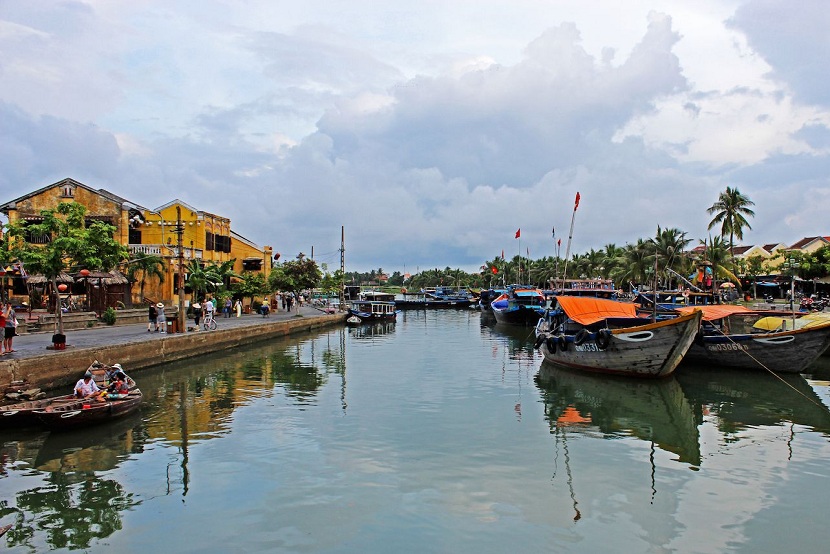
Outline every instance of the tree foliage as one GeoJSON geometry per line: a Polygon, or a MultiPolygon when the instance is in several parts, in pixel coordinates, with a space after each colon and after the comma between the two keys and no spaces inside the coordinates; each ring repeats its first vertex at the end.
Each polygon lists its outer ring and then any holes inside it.
{"type": "MultiPolygon", "coordinates": [[[[109,271],[128,258],[128,249],[112,238],[116,227],[97,220],[88,225],[85,219],[86,207],[76,202],[58,204],[54,209],[40,211],[42,221],[36,223],[21,221],[9,225],[8,232],[11,238],[12,256],[22,261],[28,273],[43,274],[52,284],[53,290],[57,290],[56,277],[63,272],[73,272],[83,269],[102,271],[109,271]],[[32,245],[25,241],[27,235],[43,236],[48,238],[45,245],[32,245]]],[[[63,334],[63,322],[60,309],[57,309],[58,332],[63,334]]]]}

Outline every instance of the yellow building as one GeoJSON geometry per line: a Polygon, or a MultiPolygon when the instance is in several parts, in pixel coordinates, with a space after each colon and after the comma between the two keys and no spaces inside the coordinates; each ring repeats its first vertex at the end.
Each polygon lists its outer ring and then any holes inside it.
{"type": "MultiPolygon", "coordinates": [[[[262,272],[266,278],[272,267],[272,248],[268,246],[263,248],[232,231],[230,219],[196,209],[180,200],[174,200],[154,210],[146,208],[103,189],[97,190],[75,180],[67,178],[0,205],[0,213],[5,214],[10,224],[22,220],[35,222],[41,220],[40,210],[54,209],[61,202],[75,202],[86,206],[86,221],[103,221],[115,227],[113,238],[128,248],[131,255],[140,252],[161,257],[164,261],[164,283],[151,278],[145,283],[144,296],[172,306],[178,303],[179,221],[181,225],[182,258],[186,267],[193,258],[205,264],[214,262],[221,263],[235,258],[234,271],[239,274],[244,270],[262,272]]],[[[133,286],[132,299],[135,303],[139,300],[138,283],[133,286]]],[[[43,243],[47,237],[29,237],[31,243],[43,243]]],[[[184,297],[189,300],[188,289],[184,297]]]]}

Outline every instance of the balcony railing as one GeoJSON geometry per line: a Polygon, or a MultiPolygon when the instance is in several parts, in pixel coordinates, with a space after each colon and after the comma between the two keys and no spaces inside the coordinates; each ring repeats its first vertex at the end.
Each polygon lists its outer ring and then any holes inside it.
{"type": "MultiPolygon", "coordinates": [[[[130,244],[128,247],[131,254],[135,254],[140,253],[168,258],[174,258],[178,257],[178,248],[174,246],[170,246],[161,244],[130,244]]],[[[203,249],[194,249],[185,247],[183,250],[183,257],[186,259],[201,259],[203,256],[203,249]]]]}

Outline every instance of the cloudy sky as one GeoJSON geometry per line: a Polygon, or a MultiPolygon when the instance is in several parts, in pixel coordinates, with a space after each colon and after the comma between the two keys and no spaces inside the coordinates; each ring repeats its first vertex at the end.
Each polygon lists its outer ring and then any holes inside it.
{"type": "Polygon", "coordinates": [[[472,270],[500,254],[555,255],[553,227],[565,251],[576,191],[581,193],[571,250],[577,252],[654,236],[657,227],[678,227],[696,242],[709,235],[707,209],[727,186],[737,187],[757,205],[743,244],[796,241],[804,236],[829,235],[830,187],[830,13],[824,1],[722,0],[468,0],[403,2],[395,0],[305,1],[257,0],[0,0],[0,203],[67,177],[113,192],[151,209],[177,198],[200,209],[232,218],[233,230],[290,258],[301,252],[338,268],[341,229],[344,225],[347,270],[413,271],[450,266],[472,270]]]}

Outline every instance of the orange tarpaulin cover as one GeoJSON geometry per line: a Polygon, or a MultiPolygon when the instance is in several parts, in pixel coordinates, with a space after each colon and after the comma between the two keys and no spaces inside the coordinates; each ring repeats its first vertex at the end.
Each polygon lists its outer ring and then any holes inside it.
{"type": "Polygon", "coordinates": [[[569,318],[583,325],[589,325],[610,318],[637,318],[635,303],[622,302],[592,297],[564,296],[557,296],[556,298],[560,306],[569,318]]]}
{"type": "Polygon", "coordinates": [[[736,313],[748,312],[753,311],[743,306],[733,305],[702,305],[704,306],[681,307],[676,310],[682,313],[687,314],[699,309],[703,314],[702,319],[705,321],[709,321],[723,318],[736,313]]]}

